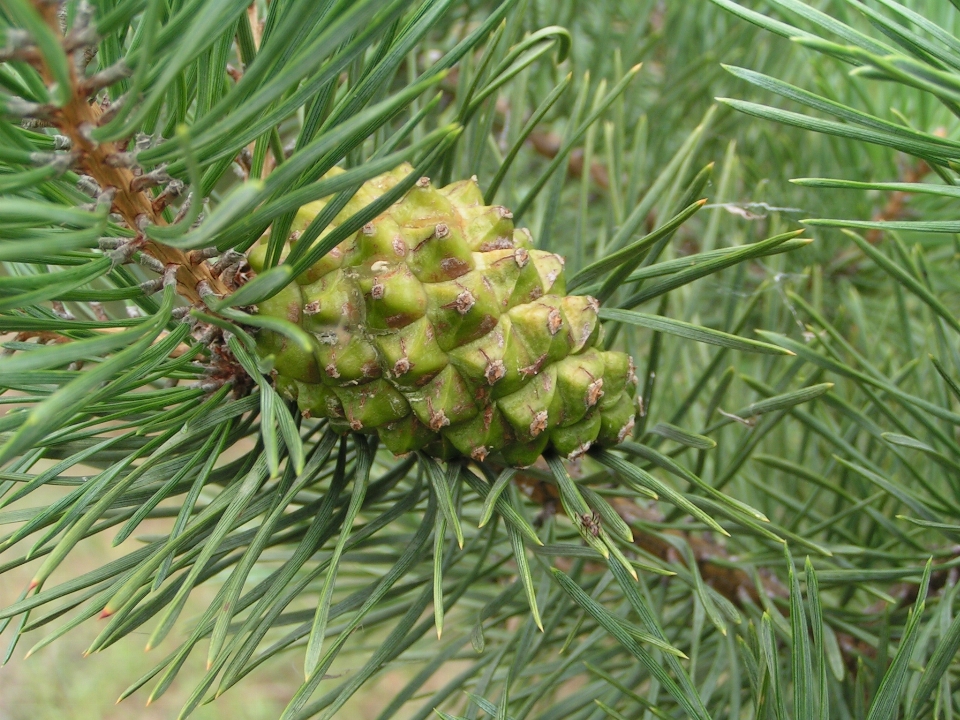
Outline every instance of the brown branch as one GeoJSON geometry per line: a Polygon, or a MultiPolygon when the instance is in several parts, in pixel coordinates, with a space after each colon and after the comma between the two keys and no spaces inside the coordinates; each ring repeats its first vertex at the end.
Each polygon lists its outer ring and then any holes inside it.
{"type": "MultiPolygon", "coordinates": [[[[116,190],[112,210],[121,215],[129,228],[138,231],[143,221],[161,225],[166,223],[159,209],[155,209],[151,198],[142,190],[136,189],[134,173],[128,168],[111,164],[111,158],[120,151],[114,142],[96,143],[89,135],[89,131],[98,125],[101,113],[100,106],[88,98],[92,92],[77,75],[76,69],[71,67],[71,98],[63,107],[54,109],[49,119],[52,125],[71,140],[74,152],[78,155],[78,171],[93,178],[103,190],[116,190]]],[[[181,250],[142,238],[142,251],[153,257],[165,266],[177,265],[177,291],[194,305],[203,305],[198,287],[203,283],[218,295],[225,295],[230,291],[211,271],[206,263],[195,263],[181,250]]],[[[37,9],[54,32],[62,35],[56,4],[37,2],[37,9]]],[[[40,61],[39,66],[47,83],[52,82],[51,74],[45,64],[40,61]]]]}

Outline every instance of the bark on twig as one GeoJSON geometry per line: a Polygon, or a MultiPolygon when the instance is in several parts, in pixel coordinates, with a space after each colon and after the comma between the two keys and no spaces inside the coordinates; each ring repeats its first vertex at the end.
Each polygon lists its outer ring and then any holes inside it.
{"type": "MultiPolygon", "coordinates": [[[[116,189],[112,210],[121,215],[129,228],[137,230],[142,220],[159,225],[166,224],[162,214],[144,190],[137,190],[136,177],[131,169],[110,162],[121,150],[114,142],[96,143],[89,135],[89,131],[98,125],[102,111],[100,106],[90,98],[90,91],[77,75],[75,68],[71,67],[71,97],[63,107],[53,109],[48,121],[71,141],[73,150],[78,154],[77,171],[92,177],[103,190],[116,189]]],[[[204,282],[218,295],[225,295],[230,291],[211,271],[207,263],[192,263],[184,252],[178,249],[144,239],[142,250],[166,266],[176,264],[178,293],[195,305],[203,305],[197,287],[204,282]]],[[[37,8],[51,29],[63,38],[62,31],[55,4],[39,2],[37,8]]],[[[37,64],[49,84],[53,81],[46,64],[38,59],[37,64]]]]}

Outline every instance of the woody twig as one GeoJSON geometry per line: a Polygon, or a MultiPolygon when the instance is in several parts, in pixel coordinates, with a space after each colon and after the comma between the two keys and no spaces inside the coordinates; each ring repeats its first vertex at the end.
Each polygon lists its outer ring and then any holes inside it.
{"type": "MultiPolygon", "coordinates": [[[[70,64],[71,85],[69,99],[62,107],[50,108],[45,120],[70,140],[77,171],[94,179],[104,193],[113,193],[111,210],[120,215],[127,227],[139,233],[135,243],[138,249],[155,259],[164,266],[176,266],[177,291],[194,306],[203,304],[198,288],[205,285],[217,295],[227,294],[229,289],[204,261],[195,261],[181,250],[146,239],[139,230],[143,223],[166,224],[162,212],[162,203],[155,204],[145,189],[152,183],[142,182],[126,162],[117,161],[126,156],[114,142],[96,142],[89,133],[100,124],[102,108],[95,100],[98,84],[81,77],[75,64],[70,64]]],[[[55,4],[37,0],[34,5],[53,32],[60,36],[66,53],[81,51],[86,47],[95,47],[98,38],[92,33],[76,27],[64,36],[55,4]]],[[[40,71],[49,85],[53,82],[50,70],[38,52],[27,56],[40,71]]]]}

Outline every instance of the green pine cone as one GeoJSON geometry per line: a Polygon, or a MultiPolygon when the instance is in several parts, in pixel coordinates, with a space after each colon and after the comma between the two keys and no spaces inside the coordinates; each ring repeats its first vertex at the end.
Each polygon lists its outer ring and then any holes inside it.
{"type": "MultiPolygon", "coordinates": [[[[299,325],[316,339],[313,354],[305,353],[282,336],[263,329],[256,338],[262,355],[273,357],[277,388],[296,401],[304,415],[326,418],[339,431],[378,433],[384,445],[397,454],[420,450],[442,458],[465,457],[482,460],[493,453],[510,465],[527,466],[548,450],[570,457],[581,455],[593,444],[610,445],[623,440],[633,427],[635,379],[632,359],[624,353],[602,350],[597,300],[586,296],[566,296],[562,257],[534,249],[528,231],[513,227],[512,214],[501,206],[485,206],[475,178],[436,189],[423,177],[405,197],[328,254],[277,295],[259,305],[258,313],[285,318],[299,325]]],[[[413,168],[406,165],[366,182],[325,233],[398,183],[413,168]]],[[[325,206],[325,199],[301,207],[292,228],[290,243],[325,206]]],[[[267,240],[250,251],[249,262],[255,271],[262,271],[267,240]]]]}

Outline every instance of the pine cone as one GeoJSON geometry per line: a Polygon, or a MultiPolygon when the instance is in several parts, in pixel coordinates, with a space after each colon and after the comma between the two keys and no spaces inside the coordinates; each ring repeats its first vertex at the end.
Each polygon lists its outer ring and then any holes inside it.
{"type": "MultiPolygon", "coordinates": [[[[568,457],[584,453],[592,444],[611,445],[623,440],[634,424],[634,376],[632,359],[624,353],[602,350],[598,300],[587,296],[565,296],[563,257],[533,248],[529,231],[513,226],[512,214],[503,206],[486,206],[475,178],[436,189],[423,177],[411,191],[356,234],[339,245],[278,294],[259,305],[258,312],[291,320],[315,338],[314,353],[305,353],[281,335],[262,330],[257,338],[261,354],[273,356],[277,387],[310,416],[327,418],[334,429],[378,434],[386,446],[396,454],[419,450],[447,459],[463,456],[481,460],[494,452],[512,466],[529,466],[547,449],[568,457]]],[[[385,192],[413,170],[407,164],[365,183],[325,233],[385,192]]],[[[325,207],[326,199],[302,206],[292,226],[291,240],[325,207]]],[[[266,239],[248,257],[255,271],[263,270],[266,239]]]]}

